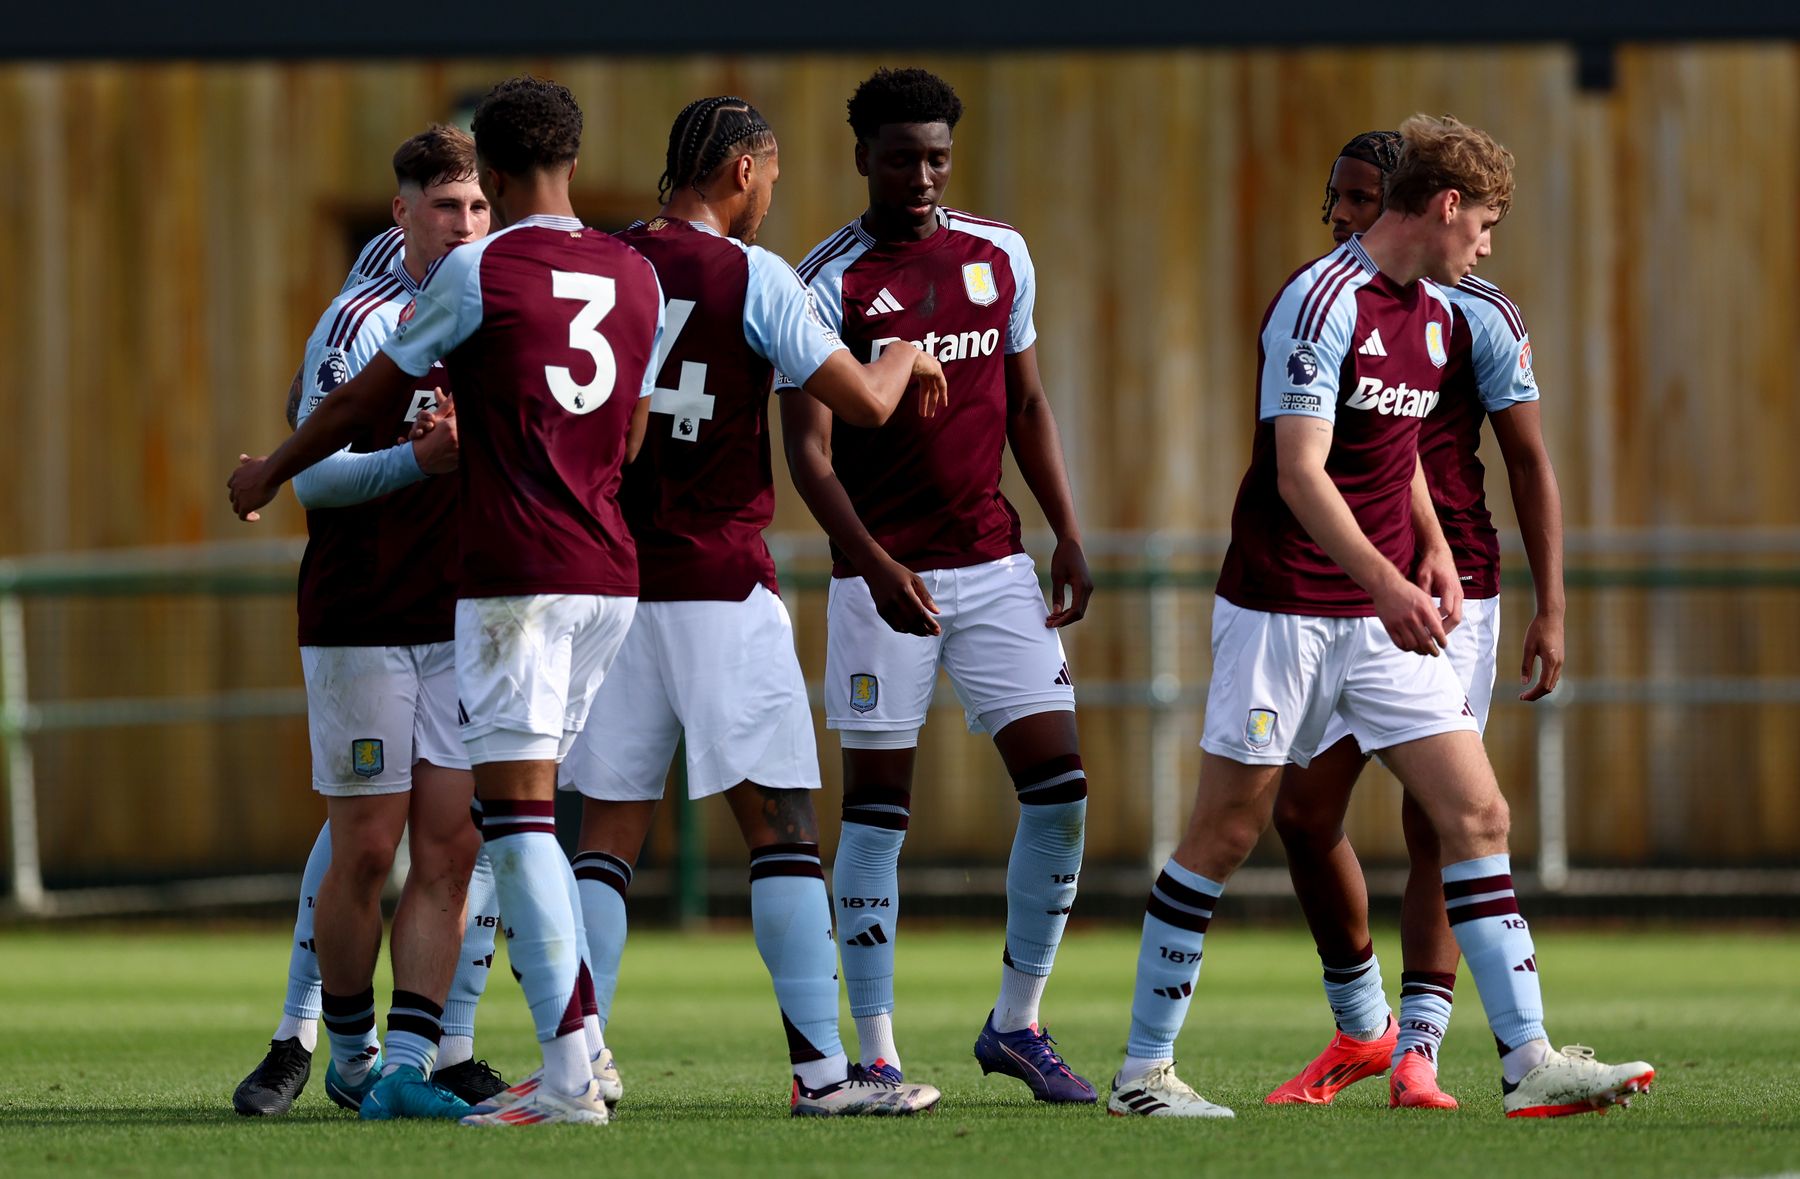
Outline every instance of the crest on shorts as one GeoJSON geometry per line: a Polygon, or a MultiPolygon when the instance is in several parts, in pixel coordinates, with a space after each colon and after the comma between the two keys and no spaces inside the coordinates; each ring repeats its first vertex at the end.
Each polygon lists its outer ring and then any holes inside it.
{"type": "Polygon", "coordinates": [[[873,710],[878,704],[879,692],[878,679],[874,674],[858,673],[851,676],[849,702],[852,709],[859,712],[866,713],[873,710]]]}
{"type": "Polygon", "coordinates": [[[1276,711],[1252,707],[1248,713],[1245,731],[1245,738],[1248,745],[1256,749],[1267,748],[1272,742],[1278,717],[1276,711]]]}
{"type": "Polygon", "coordinates": [[[966,292],[970,300],[977,305],[986,306],[995,303],[1000,296],[990,263],[983,262],[963,264],[962,273],[966,292]]]}
{"type": "Polygon", "coordinates": [[[1444,367],[1447,362],[1447,352],[1445,346],[1442,322],[1433,319],[1426,324],[1425,338],[1428,354],[1435,367],[1444,367]]]}
{"type": "Polygon", "coordinates": [[[383,772],[384,766],[383,744],[381,739],[356,739],[351,742],[351,762],[354,773],[363,778],[374,778],[383,772]]]}

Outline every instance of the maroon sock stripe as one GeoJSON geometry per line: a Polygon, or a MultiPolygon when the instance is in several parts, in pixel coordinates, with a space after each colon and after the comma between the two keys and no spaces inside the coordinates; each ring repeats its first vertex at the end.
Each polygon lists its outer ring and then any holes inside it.
{"type": "Polygon", "coordinates": [[[1080,772],[1084,769],[1079,755],[1070,754],[1058,756],[1048,759],[1012,776],[1016,790],[1022,791],[1046,780],[1072,772],[1080,772]]]}
{"type": "Polygon", "coordinates": [[[1023,805],[1055,805],[1080,801],[1088,796],[1087,783],[1079,756],[1071,754],[1050,759],[1014,777],[1014,785],[1019,802],[1023,805]]]}
{"type": "Polygon", "coordinates": [[[843,821],[888,830],[904,831],[908,829],[910,814],[910,791],[880,787],[865,787],[845,793],[842,814],[843,821]]]}
{"type": "Polygon", "coordinates": [[[597,999],[590,970],[587,962],[582,962],[578,968],[577,989],[577,996],[580,1002],[584,1019],[589,1016],[598,1017],[597,999]]]}
{"type": "Polygon", "coordinates": [[[818,1048],[805,1038],[782,1010],[782,1021],[788,1043],[791,1063],[798,1064],[824,1060],[825,1056],[818,1048]]]}
{"type": "Polygon", "coordinates": [[[1481,894],[1514,890],[1514,883],[1509,873],[1459,881],[1446,881],[1443,886],[1444,897],[1447,901],[1481,894]]]}
{"type": "Polygon", "coordinates": [[[1175,903],[1206,911],[1209,917],[1219,898],[1217,894],[1210,894],[1183,884],[1172,878],[1168,872],[1164,871],[1159,876],[1153,887],[1153,891],[1160,893],[1175,903]]]}
{"type": "Polygon", "coordinates": [[[442,1007],[425,996],[412,992],[397,989],[393,992],[388,1018],[388,1033],[406,1032],[420,1037],[432,1043],[440,1042],[442,1032],[442,1007]]]}
{"type": "Polygon", "coordinates": [[[1455,972],[1415,972],[1407,971],[1402,974],[1401,993],[1403,997],[1410,993],[1423,994],[1436,994],[1447,1000],[1452,998],[1456,977],[1455,972]]]}
{"type": "Polygon", "coordinates": [[[353,1035],[370,1031],[375,1027],[374,993],[372,987],[355,994],[346,996],[321,992],[321,1016],[329,1031],[342,1035],[353,1035]]]}
{"type": "Polygon", "coordinates": [[[555,835],[554,802],[529,800],[493,800],[482,803],[482,828],[484,839],[492,840],[515,835],[533,833],[555,835]]]}
{"type": "Polygon", "coordinates": [[[1473,920],[1490,917],[1516,914],[1520,912],[1516,898],[1510,894],[1503,897],[1472,903],[1455,906],[1447,908],[1448,921],[1452,926],[1473,920]]]}
{"type": "Polygon", "coordinates": [[[633,872],[632,867],[620,858],[604,852],[591,851],[579,853],[572,862],[573,872],[577,880],[587,880],[600,882],[614,889],[623,898],[627,896],[633,872]]]}
{"type": "Polygon", "coordinates": [[[1218,898],[1180,884],[1164,871],[1153,886],[1146,905],[1146,913],[1175,927],[1198,933],[1206,933],[1218,898]]]}
{"type": "Polygon", "coordinates": [[[811,877],[823,880],[822,864],[819,858],[817,845],[812,843],[771,844],[752,850],[748,877],[752,882],[770,877],[781,876],[811,877]]]}
{"type": "Polygon", "coordinates": [[[1326,982],[1336,984],[1352,982],[1366,974],[1375,965],[1375,957],[1371,941],[1361,949],[1351,962],[1334,965],[1322,961],[1323,975],[1326,982]]]}

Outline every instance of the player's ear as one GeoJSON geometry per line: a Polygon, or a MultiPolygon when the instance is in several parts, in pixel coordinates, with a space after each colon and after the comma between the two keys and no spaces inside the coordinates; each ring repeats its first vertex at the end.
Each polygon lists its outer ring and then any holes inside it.
{"type": "Polygon", "coordinates": [[[869,174],[869,152],[867,144],[859,139],[856,144],[854,154],[856,167],[859,175],[866,178],[869,174]]]}
{"type": "Polygon", "coordinates": [[[738,157],[735,170],[736,188],[741,192],[749,190],[752,185],[756,169],[756,160],[753,154],[746,153],[738,157]]]}
{"type": "Polygon", "coordinates": [[[1462,201],[1462,194],[1457,190],[1453,188],[1445,191],[1443,195],[1444,204],[1442,219],[1446,224],[1453,221],[1460,209],[1462,201]]]}

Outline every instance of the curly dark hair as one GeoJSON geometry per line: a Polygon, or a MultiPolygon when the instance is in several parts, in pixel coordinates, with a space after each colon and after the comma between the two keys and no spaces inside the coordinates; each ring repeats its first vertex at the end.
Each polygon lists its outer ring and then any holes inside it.
{"type": "Polygon", "coordinates": [[[952,87],[940,77],[920,68],[890,69],[884,67],[878,70],[859,86],[847,103],[849,122],[859,141],[866,142],[875,136],[883,125],[944,122],[952,131],[963,114],[963,105],[952,87]]]}
{"type": "Polygon", "coordinates": [[[671,128],[666,157],[666,169],[659,181],[659,199],[666,202],[674,190],[703,182],[729,156],[740,154],[739,147],[760,158],[775,148],[775,136],[763,116],[745,100],[730,95],[695,100],[681,111],[671,128]]]}
{"type": "MultiPolygon", "coordinates": [[[[1384,178],[1393,171],[1398,164],[1403,141],[1399,132],[1391,130],[1372,130],[1357,135],[1343,146],[1336,158],[1350,158],[1375,166],[1384,178]]],[[[1329,224],[1333,203],[1333,198],[1328,180],[1322,211],[1322,221],[1329,224]]]]}
{"type": "Polygon", "coordinates": [[[583,115],[571,92],[559,83],[526,75],[501,81],[480,101],[470,122],[478,155],[489,165],[511,175],[523,175],[535,170],[567,164],[578,156],[583,126],[583,115]]]}

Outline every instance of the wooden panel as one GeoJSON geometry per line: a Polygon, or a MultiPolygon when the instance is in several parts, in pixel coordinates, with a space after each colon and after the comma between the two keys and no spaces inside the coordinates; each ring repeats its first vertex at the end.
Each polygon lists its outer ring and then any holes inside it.
{"type": "MultiPolygon", "coordinates": [[[[1222,530],[1248,453],[1257,322],[1283,276],[1330,245],[1317,208],[1333,153],[1348,136],[1419,110],[1452,110],[1505,140],[1519,158],[1518,200],[1483,271],[1526,308],[1571,527],[1798,524],[1800,468],[1788,455],[1800,424],[1792,335],[1800,317],[1800,49],[1786,45],[1621,48],[1615,91],[1581,94],[1564,48],[926,56],[967,101],[949,202],[1016,223],[1031,242],[1040,277],[1039,349],[1087,530],[1222,530]]],[[[387,208],[392,147],[427,121],[451,116],[502,74],[525,68],[567,81],[587,111],[577,204],[598,222],[652,210],[670,119],[690,97],[734,91],[756,100],[781,134],[783,178],[763,242],[793,260],[863,207],[843,101],[877,60],[847,55],[300,64],[0,66],[0,158],[18,182],[0,190],[0,265],[13,280],[13,312],[0,318],[0,554],[243,536],[220,488],[232,455],[280,440],[279,408],[301,344],[350,260],[344,225],[387,208]]],[[[1777,858],[1800,853],[1800,807],[1791,788],[1800,730],[1791,707],[1697,712],[1617,706],[1572,713],[1576,854],[1590,859],[1777,858]]],[[[274,739],[264,730],[166,731],[65,742],[49,753],[51,863],[100,872],[114,863],[241,862],[299,855],[319,809],[305,789],[304,746],[290,725],[274,739]],[[261,753],[254,792],[242,766],[261,753]]],[[[1800,674],[1792,594],[1701,596],[1612,591],[1571,597],[1571,675],[1800,674]]],[[[102,692],[108,667],[57,666],[57,651],[93,660],[82,625],[118,635],[117,661],[147,663],[173,691],[298,679],[285,610],[235,606],[204,617],[169,602],[56,614],[32,671],[42,692],[102,692]],[[176,629],[166,644],[127,641],[176,629]]],[[[1012,805],[997,758],[943,709],[925,738],[912,854],[923,859],[1003,856],[1012,805]]],[[[1144,714],[1093,710],[1082,721],[1095,792],[1093,856],[1131,860],[1146,841],[1144,714]]],[[[1146,675],[1142,596],[1116,593],[1068,637],[1078,679],[1112,680],[1146,675]]],[[[1524,713],[1500,713],[1490,747],[1529,838],[1531,731],[1524,713]]],[[[1373,780],[1354,806],[1350,830],[1372,859],[1399,852],[1392,782],[1373,780]]],[[[1207,598],[1184,595],[1183,676],[1205,679],[1207,598]]],[[[795,600],[808,669],[821,665],[822,597],[795,600]]],[[[1522,596],[1508,603],[1500,694],[1528,614],[1522,596]]],[[[812,523],[782,477],[777,529],[811,534],[812,523]]],[[[296,533],[301,514],[284,496],[263,529],[296,533]]],[[[1010,467],[1007,486],[1031,525],[1042,519],[1010,467]]],[[[1511,527],[1509,497],[1496,486],[1496,517],[1511,527]]]]}

